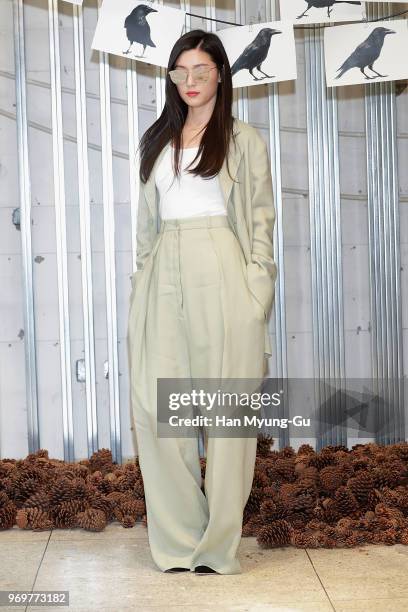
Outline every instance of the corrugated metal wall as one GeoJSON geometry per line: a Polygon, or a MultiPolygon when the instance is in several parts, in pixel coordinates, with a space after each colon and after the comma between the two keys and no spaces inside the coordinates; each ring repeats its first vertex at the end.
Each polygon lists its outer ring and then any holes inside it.
{"type": "MultiPolygon", "coordinates": [[[[97,1],[85,0],[82,8],[57,0],[3,0],[0,6],[1,34],[0,72],[1,90],[0,242],[1,306],[0,329],[0,457],[22,457],[42,446],[54,457],[77,461],[104,446],[111,448],[116,462],[134,456],[136,447],[130,412],[126,337],[130,278],[135,266],[135,243],[138,182],[135,144],[163,107],[163,69],[90,50],[98,12],[97,1]]],[[[408,346],[407,241],[408,93],[396,97],[395,82],[325,89],[322,27],[296,29],[298,80],[237,90],[233,113],[257,127],[269,143],[277,214],[275,246],[279,272],[270,331],[275,354],[270,361],[270,377],[287,378],[408,378],[403,358],[408,346]]],[[[279,18],[279,10],[266,1],[208,2],[171,4],[192,12],[241,24],[279,18]]],[[[406,438],[403,389],[394,382],[387,391],[393,425],[391,434],[377,437],[382,443],[406,438]]],[[[329,432],[319,430],[312,444],[354,443],[341,423],[329,432]]],[[[198,27],[214,31],[226,25],[188,16],[187,29],[198,27]]],[[[392,4],[369,5],[370,19],[393,12],[392,4]]],[[[279,444],[306,442],[293,438],[283,429],[279,444]]],[[[325,403],[318,387],[314,402],[325,403]]]]}

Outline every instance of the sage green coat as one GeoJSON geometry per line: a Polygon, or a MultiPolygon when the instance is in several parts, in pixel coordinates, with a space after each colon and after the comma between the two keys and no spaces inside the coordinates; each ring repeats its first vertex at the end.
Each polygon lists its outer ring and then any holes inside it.
{"type": "MultiPolygon", "coordinates": [[[[225,200],[228,217],[241,246],[247,266],[249,288],[264,310],[265,318],[265,356],[270,357],[272,353],[269,334],[268,323],[275,295],[275,284],[277,273],[277,266],[274,260],[273,237],[275,214],[273,190],[268,150],[264,140],[256,128],[236,118],[234,124],[235,147],[233,138],[228,159],[231,178],[228,173],[226,159],[218,175],[225,200]]],[[[155,171],[163,155],[170,145],[170,141],[161,151],[145,184],[140,183],[137,223],[136,276],[143,267],[146,259],[151,252],[160,227],[160,216],[158,212],[159,195],[154,180],[155,171]]]]}

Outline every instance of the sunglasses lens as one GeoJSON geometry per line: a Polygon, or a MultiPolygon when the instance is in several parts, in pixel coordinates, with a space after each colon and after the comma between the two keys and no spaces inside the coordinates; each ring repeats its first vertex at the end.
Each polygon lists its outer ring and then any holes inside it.
{"type": "MultiPolygon", "coordinates": [[[[188,73],[184,70],[176,69],[169,72],[169,75],[173,83],[178,84],[184,83],[187,79],[188,73]]],[[[197,82],[206,82],[208,79],[209,73],[211,69],[201,68],[195,69],[192,70],[194,80],[197,82]]]]}
{"type": "Polygon", "coordinates": [[[180,70],[176,70],[170,71],[169,75],[174,84],[178,84],[183,83],[186,79],[188,74],[184,71],[180,70]]]}
{"type": "Polygon", "coordinates": [[[199,82],[203,82],[207,80],[209,72],[207,71],[203,72],[201,72],[194,75],[194,78],[199,82]]]}

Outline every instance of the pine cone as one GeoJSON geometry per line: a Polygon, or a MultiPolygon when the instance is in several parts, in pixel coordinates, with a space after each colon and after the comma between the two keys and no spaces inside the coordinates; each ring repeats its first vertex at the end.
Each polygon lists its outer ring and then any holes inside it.
{"type": "Polygon", "coordinates": [[[146,505],[144,500],[138,500],[140,499],[136,500],[136,518],[141,520],[146,512],[146,505]]]}
{"type": "Polygon", "coordinates": [[[345,546],[348,547],[353,547],[361,545],[365,543],[366,541],[366,537],[364,533],[360,533],[356,531],[353,531],[352,534],[345,539],[345,546]]]}
{"type": "Polygon", "coordinates": [[[311,445],[309,444],[303,444],[299,446],[298,451],[298,456],[305,455],[314,455],[315,451],[311,445]]]}
{"type": "Polygon", "coordinates": [[[292,528],[290,524],[282,518],[281,520],[277,520],[261,528],[257,536],[257,543],[263,548],[269,548],[285,546],[290,543],[292,528]]]}
{"type": "Polygon", "coordinates": [[[305,479],[312,480],[317,484],[319,481],[319,471],[316,467],[312,466],[308,466],[303,471],[300,478],[305,479]]]}
{"type": "Polygon", "coordinates": [[[3,460],[1,461],[0,462],[0,480],[7,478],[5,477],[10,477],[15,470],[15,465],[11,461],[3,460]]]}
{"type": "Polygon", "coordinates": [[[327,527],[326,523],[316,518],[312,518],[306,523],[305,528],[310,531],[324,531],[327,527]]]}
{"type": "Polygon", "coordinates": [[[309,514],[302,511],[298,511],[296,512],[290,512],[286,515],[285,520],[290,524],[293,529],[300,530],[304,528],[310,518],[309,514]]]}
{"type": "Polygon", "coordinates": [[[86,506],[94,509],[98,509],[103,511],[108,521],[113,519],[114,515],[113,511],[114,507],[108,498],[100,493],[96,493],[88,502],[86,506]]]}
{"type": "Polygon", "coordinates": [[[327,466],[335,463],[335,457],[333,452],[328,453],[321,452],[309,458],[309,466],[315,467],[319,470],[327,466]]]}
{"type": "Polygon", "coordinates": [[[355,521],[354,520],[349,518],[350,517],[343,517],[337,521],[336,528],[339,532],[339,533],[350,534],[352,533],[355,525],[355,521]]]}
{"type": "Polygon", "coordinates": [[[17,508],[13,501],[9,499],[7,495],[4,491],[0,491],[0,530],[6,530],[12,528],[14,525],[16,520],[17,508]]]}
{"type": "Polygon", "coordinates": [[[295,459],[291,457],[284,457],[276,460],[275,465],[275,469],[279,475],[280,475],[287,481],[291,482],[296,480],[295,465],[295,459]]]}
{"type": "Polygon", "coordinates": [[[112,453],[110,449],[104,449],[100,449],[94,453],[89,460],[89,468],[90,472],[99,471],[103,474],[112,470],[112,453]]]}
{"type": "Polygon", "coordinates": [[[288,445],[287,444],[281,451],[281,456],[285,458],[294,458],[296,454],[295,451],[292,446],[288,445]]]}
{"type": "Polygon", "coordinates": [[[72,490],[71,481],[63,476],[54,482],[51,486],[49,494],[49,500],[51,508],[58,505],[63,502],[68,501],[72,499],[72,490]]]}
{"type": "Polygon", "coordinates": [[[36,460],[40,458],[47,459],[49,459],[48,449],[39,449],[34,453],[28,454],[25,460],[25,461],[29,461],[36,460]]]}
{"type": "Polygon", "coordinates": [[[316,500],[315,497],[309,494],[301,494],[294,498],[291,510],[296,512],[300,511],[306,513],[312,513],[314,508],[316,504],[316,500]]]}
{"type": "Polygon", "coordinates": [[[383,517],[390,521],[391,525],[395,528],[404,528],[405,524],[405,519],[403,513],[396,508],[392,508],[388,507],[383,503],[378,503],[375,508],[375,515],[378,517],[383,517]]]}
{"type": "Polygon", "coordinates": [[[257,447],[256,454],[260,456],[268,456],[270,452],[271,448],[274,443],[274,440],[272,436],[262,433],[258,435],[257,443],[257,447]]]}
{"type": "Polygon", "coordinates": [[[136,498],[143,499],[144,497],[144,484],[142,479],[140,479],[136,481],[134,487],[133,492],[136,498]]]}
{"type": "Polygon", "coordinates": [[[362,503],[366,503],[370,492],[373,489],[375,480],[369,472],[360,471],[355,477],[349,478],[347,482],[347,486],[352,492],[358,501],[362,503]]]}
{"type": "Polygon", "coordinates": [[[392,545],[398,542],[399,538],[397,531],[393,528],[390,528],[383,531],[379,534],[380,539],[379,541],[384,544],[388,545],[392,545]]]}
{"type": "Polygon", "coordinates": [[[35,531],[48,530],[52,528],[53,524],[49,517],[47,513],[40,509],[36,508],[30,508],[24,509],[18,509],[16,517],[16,522],[19,527],[23,529],[31,529],[35,531]]]}
{"type": "Polygon", "coordinates": [[[335,523],[340,519],[342,515],[339,511],[336,504],[333,499],[328,499],[326,504],[324,503],[320,506],[315,507],[314,512],[315,517],[319,518],[319,519],[324,521],[329,524],[335,523]]]}
{"type": "Polygon", "coordinates": [[[298,548],[321,548],[322,534],[319,534],[311,532],[304,531],[304,532],[295,531],[291,538],[291,543],[298,548]]]}
{"type": "MultiPolygon", "coordinates": [[[[127,500],[120,504],[114,508],[114,515],[117,519],[117,520],[123,524],[127,516],[128,517],[132,517],[134,524],[138,518],[142,518],[146,511],[145,503],[141,500],[135,500],[127,500]]],[[[129,526],[129,522],[128,524],[123,526],[129,526]]]]}
{"type": "Polygon", "coordinates": [[[49,508],[50,502],[48,494],[40,490],[29,497],[24,503],[24,508],[31,508],[35,507],[42,510],[42,511],[47,512],[49,508]]]}
{"type": "Polygon", "coordinates": [[[258,535],[259,529],[263,527],[263,522],[262,518],[258,515],[254,515],[243,525],[242,532],[242,537],[254,537],[258,535]]]}
{"type": "Polygon", "coordinates": [[[406,463],[408,463],[408,442],[406,441],[404,442],[400,442],[393,445],[393,450],[397,455],[400,459],[406,463]]]}
{"type": "Polygon", "coordinates": [[[260,515],[264,522],[272,522],[278,519],[284,518],[288,514],[287,506],[279,500],[274,501],[267,499],[262,502],[260,506],[260,515]]]}
{"type": "Polygon", "coordinates": [[[374,510],[376,505],[381,501],[381,492],[374,488],[370,491],[369,492],[367,496],[367,508],[371,510],[374,510]]]}
{"type": "Polygon", "coordinates": [[[301,530],[293,529],[291,536],[290,543],[294,546],[298,548],[304,548],[308,547],[309,537],[305,532],[301,530]]]}
{"type": "Polygon", "coordinates": [[[408,528],[403,530],[402,530],[400,534],[400,543],[404,545],[408,545],[408,528]]]}
{"type": "Polygon", "coordinates": [[[88,475],[88,470],[86,466],[82,465],[79,463],[74,463],[71,469],[75,475],[76,478],[81,478],[79,479],[85,480],[88,475]]]}
{"type": "Polygon", "coordinates": [[[306,476],[299,479],[296,483],[296,487],[299,494],[308,494],[316,497],[318,493],[318,486],[315,480],[312,478],[306,476]]]}
{"type": "Polygon", "coordinates": [[[84,503],[79,500],[68,500],[50,508],[49,514],[56,528],[73,528],[77,527],[77,514],[84,510],[84,503]]]}
{"type": "Polygon", "coordinates": [[[320,484],[323,489],[328,492],[334,491],[343,484],[344,480],[343,474],[340,468],[336,465],[330,465],[321,469],[319,475],[320,484]]]}
{"type": "Polygon", "coordinates": [[[101,531],[105,528],[106,524],[106,518],[105,513],[101,510],[96,509],[92,508],[88,508],[83,512],[78,513],[77,518],[77,522],[78,526],[91,531],[101,531]]]}
{"type": "Polygon", "coordinates": [[[25,501],[38,490],[38,485],[37,481],[33,478],[26,478],[22,475],[18,475],[13,484],[13,499],[15,503],[18,508],[22,507],[25,501]]]}
{"type": "Polygon", "coordinates": [[[348,448],[346,446],[342,445],[326,445],[322,450],[322,451],[335,453],[340,451],[344,452],[348,452],[348,448]]]}
{"type": "Polygon", "coordinates": [[[131,528],[135,526],[136,520],[133,515],[125,515],[120,522],[123,527],[126,528],[131,528]]]}
{"type": "Polygon", "coordinates": [[[392,488],[398,484],[399,478],[399,474],[392,468],[386,465],[382,466],[381,465],[373,469],[373,476],[375,480],[375,486],[380,489],[383,487],[388,487],[392,488]]]}
{"type": "Polygon", "coordinates": [[[132,496],[131,494],[123,492],[117,491],[112,491],[112,492],[106,495],[106,496],[110,503],[113,509],[119,506],[122,502],[129,501],[133,499],[139,499],[137,498],[132,496]]]}
{"type": "Polygon", "coordinates": [[[298,478],[302,476],[303,471],[308,467],[307,459],[305,457],[299,456],[295,458],[295,472],[298,478]]]}
{"type": "Polygon", "coordinates": [[[263,500],[263,493],[261,488],[253,487],[250,494],[244,509],[245,516],[249,516],[259,513],[260,505],[263,500]]]}
{"type": "Polygon", "coordinates": [[[336,507],[339,512],[344,515],[348,515],[358,510],[358,502],[349,488],[345,486],[342,486],[337,489],[334,496],[334,500],[336,504],[336,507]]]}
{"type": "Polygon", "coordinates": [[[274,486],[268,486],[263,488],[263,499],[269,499],[273,501],[277,498],[278,489],[274,486]]]}
{"type": "Polygon", "coordinates": [[[268,486],[269,482],[268,476],[266,474],[264,470],[263,471],[261,467],[256,467],[254,471],[253,481],[252,486],[256,488],[263,488],[268,486]]]}

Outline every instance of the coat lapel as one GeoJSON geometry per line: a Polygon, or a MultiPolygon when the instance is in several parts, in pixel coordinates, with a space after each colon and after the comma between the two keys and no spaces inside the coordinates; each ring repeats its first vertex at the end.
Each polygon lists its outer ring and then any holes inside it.
{"type": "MultiPolygon", "coordinates": [[[[231,142],[229,157],[229,168],[231,176],[229,176],[226,159],[225,160],[218,175],[220,184],[224,197],[227,210],[230,204],[230,194],[232,189],[233,183],[238,171],[240,161],[242,156],[242,152],[237,143],[231,142]]],[[[156,187],[154,177],[155,171],[159,164],[163,156],[170,146],[169,142],[162,150],[156,160],[149,177],[144,186],[144,190],[147,203],[153,218],[157,217],[156,187]]],[[[235,121],[233,131],[234,135],[239,134],[239,128],[235,121]]]]}

